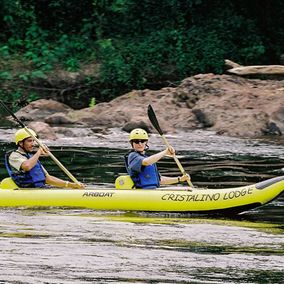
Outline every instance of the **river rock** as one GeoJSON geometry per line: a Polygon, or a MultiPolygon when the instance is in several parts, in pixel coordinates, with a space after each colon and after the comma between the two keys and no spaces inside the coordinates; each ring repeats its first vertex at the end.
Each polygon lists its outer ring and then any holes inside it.
{"type": "MultiPolygon", "coordinates": [[[[185,102],[177,102],[178,98],[174,88],[164,88],[158,91],[148,90],[135,90],[117,98],[108,103],[98,104],[97,106],[73,112],[72,117],[73,121],[82,122],[93,125],[109,127],[120,127],[129,130],[133,127],[143,127],[150,131],[154,130],[147,116],[147,108],[150,103],[155,111],[162,129],[166,132],[174,132],[176,127],[181,129],[185,125],[184,121],[191,123],[191,118],[194,120],[191,110],[187,107],[185,102]]],[[[186,126],[194,126],[193,124],[186,126]]]]}
{"type": "Polygon", "coordinates": [[[57,139],[57,136],[53,128],[51,127],[46,123],[38,121],[34,121],[36,122],[30,122],[28,125],[28,127],[34,130],[37,134],[40,139],[55,140],[57,139]]]}
{"type": "Polygon", "coordinates": [[[265,135],[284,135],[284,101],[283,97],[284,87],[284,81],[251,79],[244,78],[234,75],[199,74],[185,79],[177,87],[168,87],[157,90],[134,90],[107,103],[100,103],[93,107],[75,110],[61,103],[50,100],[36,100],[15,114],[25,120],[43,121],[51,123],[64,124],[81,124],[90,129],[100,127],[104,129],[118,127],[128,132],[135,127],[142,127],[151,132],[156,131],[149,120],[147,114],[147,108],[150,103],[154,109],[160,125],[163,131],[171,133],[178,129],[190,132],[193,129],[205,129],[212,130],[221,135],[244,137],[257,137],[265,135]]]}
{"type": "Polygon", "coordinates": [[[40,99],[30,103],[30,104],[24,107],[17,112],[15,113],[18,118],[23,121],[43,121],[48,117],[56,113],[61,113],[66,114],[73,109],[64,104],[50,99],[40,99]]]}
{"type": "MultiPolygon", "coordinates": [[[[284,101],[283,96],[283,92],[284,82],[282,81],[247,79],[235,76],[221,75],[201,75],[185,79],[179,87],[187,89],[190,86],[199,91],[195,104],[192,108],[201,127],[213,130],[220,134],[243,137],[253,137],[265,135],[280,135],[284,129],[284,118],[282,106],[284,101]],[[278,131],[270,131],[272,123],[278,131]],[[202,83],[198,83],[201,79],[202,83]]],[[[192,99],[189,91],[188,93],[188,100],[192,99]]]]}
{"type": "Polygon", "coordinates": [[[74,123],[65,113],[57,112],[59,113],[55,113],[45,118],[44,121],[49,124],[53,124],[57,125],[64,124],[72,124],[74,123]]]}
{"type": "Polygon", "coordinates": [[[284,132],[283,95],[284,85],[283,81],[269,80],[247,79],[232,75],[201,74],[184,79],[180,85],[175,88],[164,88],[158,91],[148,90],[136,90],[119,97],[108,103],[100,104],[92,108],[76,111],[74,119],[75,120],[108,127],[121,127],[125,130],[129,131],[132,127],[142,127],[153,132],[153,128],[147,117],[147,108],[148,104],[152,104],[162,129],[166,132],[173,132],[177,129],[188,131],[192,129],[203,128],[215,131],[221,135],[225,135],[243,137],[255,137],[265,135],[280,135],[284,132]]]}

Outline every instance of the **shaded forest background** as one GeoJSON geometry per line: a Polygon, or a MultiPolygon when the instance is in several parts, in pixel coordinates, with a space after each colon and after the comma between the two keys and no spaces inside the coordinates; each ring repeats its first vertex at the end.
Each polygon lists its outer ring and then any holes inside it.
{"type": "Polygon", "coordinates": [[[201,73],[211,73],[220,74],[224,72],[224,59],[228,58],[243,65],[279,64],[280,57],[284,52],[284,1],[238,0],[234,1],[224,0],[86,0],[1,0],[0,5],[0,95],[15,110],[38,98],[52,98],[65,103],[76,109],[108,101],[133,89],[142,89],[147,88],[156,89],[177,84],[186,77],[201,73]]]}

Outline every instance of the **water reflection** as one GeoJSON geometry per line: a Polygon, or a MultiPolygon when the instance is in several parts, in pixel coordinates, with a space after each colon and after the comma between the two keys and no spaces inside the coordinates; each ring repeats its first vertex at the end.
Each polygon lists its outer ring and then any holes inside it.
{"type": "Polygon", "coordinates": [[[0,262],[5,269],[0,277],[0,281],[9,279],[8,283],[169,283],[281,283],[284,275],[283,268],[284,263],[283,252],[283,231],[278,225],[240,220],[187,218],[156,216],[148,216],[132,213],[96,212],[85,210],[65,210],[61,209],[39,210],[18,209],[8,210],[0,209],[0,222],[1,226],[0,245],[1,249],[0,262]]]}

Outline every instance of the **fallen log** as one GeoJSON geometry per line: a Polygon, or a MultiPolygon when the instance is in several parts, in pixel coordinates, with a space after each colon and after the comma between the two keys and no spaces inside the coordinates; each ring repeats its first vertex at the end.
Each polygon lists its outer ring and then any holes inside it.
{"type": "Polygon", "coordinates": [[[263,65],[247,66],[243,66],[229,60],[225,60],[225,63],[230,69],[227,70],[227,72],[232,74],[239,75],[244,75],[263,74],[284,75],[284,65],[263,65]]]}

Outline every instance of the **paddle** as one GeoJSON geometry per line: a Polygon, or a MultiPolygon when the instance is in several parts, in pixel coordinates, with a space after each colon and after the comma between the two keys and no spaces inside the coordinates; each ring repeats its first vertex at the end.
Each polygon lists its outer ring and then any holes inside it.
{"type": "MultiPolygon", "coordinates": [[[[161,136],[166,146],[169,147],[170,145],[165,136],[158,122],[157,118],[153,109],[151,105],[149,105],[148,108],[148,115],[149,119],[151,122],[153,126],[158,132],[161,136]]],[[[174,159],[179,169],[183,175],[186,175],[186,173],[183,167],[180,162],[176,156],[173,156],[174,159]]],[[[190,180],[187,180],[188,185],[193,188],[193,185],[190,180]]]]}
{"type": "MultiPolygon", "coordinates": [[[[0,100],[0,102],[3,107],[15,120],[21,127],[25,129],[28,134],[30,134],[33,139],[37,142],[40,147],[44,148],[44,146],[39,140],[32,132],[30,132],[28,128],[23,124],[21,120],[17,118],[15,114],[6,106],[2,100],[0,100]]],[[[49,151],[48,150],[48,154],[52,159],[67,176],[75,183],[79,183],[77,179],[69,172],[55,156],[49,151]]]]}

